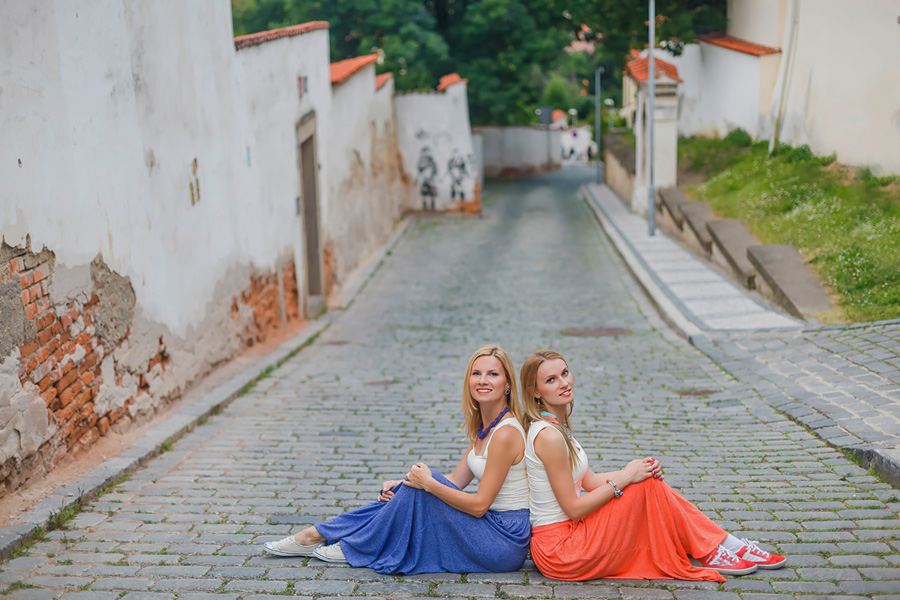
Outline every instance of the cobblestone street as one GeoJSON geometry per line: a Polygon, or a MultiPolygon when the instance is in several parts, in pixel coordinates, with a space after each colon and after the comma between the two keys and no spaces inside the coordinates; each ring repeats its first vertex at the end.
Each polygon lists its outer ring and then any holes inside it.
{"type": "MultiPolygon", "coordinates": [[[[864,597],[900,598],[900,491],[883,483],[765,401],[778,382],[771,376],[761,394],[755,369],[725,370],[666,326],[601,232],[576,189],[595,174],[591,168],[572,168],[534,180],[489,183],[483,218],[424,216],[415,221],[349,307],[310,345],[113,490],[91,503],[63,529],[51,532],[21,556],[0,565],[0,594],[31,600],[231,600],[277,594],[300,597],[597,598],[707,600],[864,597]],[[487,342],[506,347],[518,367],[531,350],[548,346],[566,356],[577,381],[575,427],[596,471],[621,468],[630,458],[651,455],[660,459],[669,482],[724,528],[789,556],[787,568],[730,579],[723,585],[705,582],[606,580],[575,584],[546,580],[530,563],[515,573],[392,577],[308,559],[277,558],[261,554],[261,544],[375,499],[383,479],[400,477],[418,459],[445,472],[456,466],[463,449],[459,402],[468,356],[487,342]],[[628,329],[614,338],[564,335],[563,329],[591,327],[628,329]]],[[[874,402],[897,391],[862,381],[874,402]]],[[[880,352],[886,374],[897,380],[896,363],[880,352]]],[[[843,341],[836,333],[827,343],[843,341]]]]}

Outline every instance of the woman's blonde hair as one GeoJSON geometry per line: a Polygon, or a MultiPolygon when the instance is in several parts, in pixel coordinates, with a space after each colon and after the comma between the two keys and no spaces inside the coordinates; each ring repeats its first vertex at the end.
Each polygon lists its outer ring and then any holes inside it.
{"type": "MultiPolygon", "coordinates": [[[[540,402],[537,377],[539,367],[546,361],[559,359],[566,362],[562,355],[555,351],[542,349],[534,352],[523,363],[520,373],[524,427],[528,430],[533,422],[544,420],[541,414],[545,409],[540,402]]],[[[568,461],[573,470],[577,467],[577,451],[573,439],[569,438],[572,428],[569,419],[574,407],[574,398],[568,405],[566,413],[561,423],[548,422],[560,432],[566,444],[568,452],[568,461]]]]}
{"type": "Polygon", "coordinates": [[[479,428],[482,424],[482,417],[479,404],[472,396],[469,390],[469,380],[473,370],[474,363],[479,357],[490,356],[497,358],[502,365],[509,387],[509,395],[507,395],[507,403],[510,413],[522,424],[522,419],[516,386],[516,378],[514,365],[507,352],[497,345],[488,345],[477,350],[469,360],[464,381],[461,408],[464,419],[464,428],[467,440],[476,441],[479,428]]]}

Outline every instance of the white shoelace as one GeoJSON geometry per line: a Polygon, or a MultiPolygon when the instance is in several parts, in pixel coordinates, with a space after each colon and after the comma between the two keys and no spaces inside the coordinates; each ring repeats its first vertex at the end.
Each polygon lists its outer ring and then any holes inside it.
{"type": "Polygon", "coordinates": [[[730,566],[735,564],[739,561],[739,557],[737,555],[721,545],[717,549],[715,556],[709,561],[708,565],[728,565],[730,566]]]}
{"type": "Polygon", "coordinates": [[[771,554],[758,546],[758,541],[745,538],[741,538],[741,540],[745,545],[749,547],[750,551],[757,553],[763,558],[768,559],[771,554]]]}

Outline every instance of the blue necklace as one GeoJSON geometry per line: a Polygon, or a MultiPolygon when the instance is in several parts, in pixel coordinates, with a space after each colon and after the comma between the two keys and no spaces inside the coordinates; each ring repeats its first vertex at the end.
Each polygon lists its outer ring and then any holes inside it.
{"type": "Polygon", "coordinates": [[[503,410],[493,422],[485,429],[483,429],[483,423],[479,425],[477,435],[479,439],[483,439],[491,430],[502,418],[509,410],[508,406],[503,409],[503,410]]]}

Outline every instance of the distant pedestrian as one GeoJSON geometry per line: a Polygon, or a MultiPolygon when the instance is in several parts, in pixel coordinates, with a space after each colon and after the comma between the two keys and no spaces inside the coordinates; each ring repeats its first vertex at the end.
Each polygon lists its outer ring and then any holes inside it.
{"type": "Polygon", "coordinates": [[[468,363],[462,401],[468,445],[465,454],[451,475],[445,477],[420,462],[412,465],[404,480],[384,481],[377,501],[340,515],[281,540],[264,544],[265,552],[281,556],[312,556],[331,563],[348,563],[355,567],[372,567],[376,572],[390,574],[413,574],[427,572],[501,572],[517,570],[523,565],[529,545],[528,486],[524,463],[525,433],[520,418],[514,367],[507,353],[497,346],[486,346],[475,352],[468,363]],[[476,494],[461,491],[474,479],[480,480],[476,494]]]}
{"type": "Polygon", "coordinates": [[[549,578],[571,581],[603,578],[703,580],[724,581],[722,574],[743,575],[761,569],[775,569],[785,566],[786,558],[765,551],[754,541],[738,538],[726,532],[665,483],[659,462],[651,457],[633,460],[620,471],[597,474],[589,468],[586,454],[572,433],[569,420],[574,401],[574,379],[563,356],[553,351],[539,350],[528,357],[520,370],[524,417],[528,431],[525,454],[530,491],[530,511],[532,526],[531,555],[540,572],[549,578]],[[690,557],[698,559],[700,568],[693,568],[690,557]]]}

